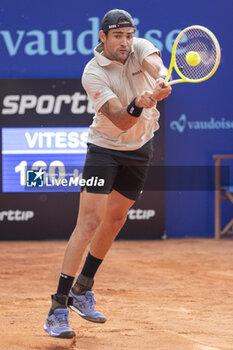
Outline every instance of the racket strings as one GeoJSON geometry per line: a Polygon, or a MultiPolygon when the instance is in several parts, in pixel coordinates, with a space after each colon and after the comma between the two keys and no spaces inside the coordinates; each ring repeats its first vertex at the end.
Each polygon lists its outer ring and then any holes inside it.
{"type": "Polygon", "coordinates": [[[204,31],[200,29],[194,28],[196,29],[190,29],[183,34],[180,39],[177,46],[176,51],[175,57],[177,66],[182,75],[190,79],[194,80],[201,79],[208,75],[213,69],[215,65],[217,58],[217,54],[215,45],[211,37],[204,31]],[[190,65],[186,60],[186,54],[191,51],[197,52],[200,57],[200,63],[194,66],[190,65]]]}

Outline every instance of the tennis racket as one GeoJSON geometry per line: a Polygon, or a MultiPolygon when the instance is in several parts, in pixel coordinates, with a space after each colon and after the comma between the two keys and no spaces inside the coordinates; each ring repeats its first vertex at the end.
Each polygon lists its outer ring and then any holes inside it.
{"type": "Polygon", "coordinates": [[[209,79],[216,71],[220,63],[221,53],[220,47],[217,39],[211,31],[203,26],[195,25],[183,29],[177,37],[173,45],[171,60],[167,75],[165,79],[165,85],[171,85],[184,82],[198,83],[209,79]],[[181,79],[177,79],[169,81],[173,70],[173,67],[181,79]]]}

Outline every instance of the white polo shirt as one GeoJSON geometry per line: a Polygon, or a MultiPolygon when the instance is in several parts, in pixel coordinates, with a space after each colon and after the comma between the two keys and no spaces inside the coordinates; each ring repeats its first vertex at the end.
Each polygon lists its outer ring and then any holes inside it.
{"type": "Polygon", "coordinates": [[[152,138],[154,133],[159,127],[158,121],[159,117],[159,111],[154,107],[148,109],[144,108],[136,124],[129,129],[124,131],[116,126],[105,116],[99,110],[109,99],[118,98],[125,107],[137,96],[142,92],[146,90],[153,90],[155,86],[155,81],[142,67],[142,63],[145,57],[156,52],[160,54],[159,50],[154,47],[152,43],[145,39],[138,38],[134,38],[130,54],[124,65],[119,62],[110,60],[103,55],[103,43],[99,44],[94,51],[95,56],[86,66],[82,78],[82,83],[92,103],[95,110],[95,115],[89,130],[88,142],[92,143],[101,147],[118,150],[135,150],[141,147],[152,138]]]}

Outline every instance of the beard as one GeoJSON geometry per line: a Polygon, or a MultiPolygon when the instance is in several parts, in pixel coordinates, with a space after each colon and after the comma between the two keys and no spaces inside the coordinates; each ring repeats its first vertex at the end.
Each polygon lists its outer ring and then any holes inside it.
{"type": "Polygon", "coordinates": [[[124,53],[120,53],[119,50],[117,51],[112,55],[115,60],[118,61],[122,62],[123,60],[123,62],[126,61],[129,56],[130,51],[124,53]]]}

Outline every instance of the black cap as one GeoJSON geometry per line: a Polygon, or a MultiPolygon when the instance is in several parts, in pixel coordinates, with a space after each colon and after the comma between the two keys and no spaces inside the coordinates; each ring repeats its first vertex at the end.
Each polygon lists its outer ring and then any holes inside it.
{"type": "Polygon", "coordinates": [[[108,32],[111,28],[112,29],[123,27],[131,27],[135,28],[134,22],[132,17],[131,16],[127,11],[118,9],[113,9],[115,10],[111,10],[105,14],[101,22],[101,27],[104,32],[108,32]]]}

